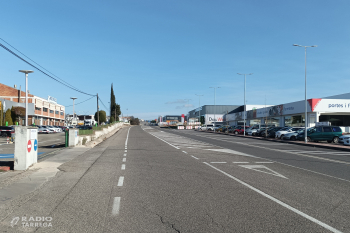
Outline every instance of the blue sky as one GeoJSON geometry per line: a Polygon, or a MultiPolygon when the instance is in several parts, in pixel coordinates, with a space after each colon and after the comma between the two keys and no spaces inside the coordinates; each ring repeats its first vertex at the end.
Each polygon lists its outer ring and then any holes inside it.
{"type": "MultiPolygon", "coordinates": [[[[256,0],[252,1],[160,0],[137,0],[71,1],[17,0],[15,1],[3,1],[1,8],[1,38],[62,79],[74,86],[88,93],[97,93],[108,108],[110,93],[110,86],[113,82],[116,101],[121,105],[122,113],[145,119],[154,119],[159,115],[184,113],[198,106],[198,97],[194,94],[202,94],[201,105],[214,103],[214,92],[211,86],[219,86],[216,96],[216,104],[243,104],[244,78],[236,73],[254,73],[247,77],[246,104],[265,104],[265,94],[267,104],[279,104],[302,100],[304,96],[304,48],[293,47],[292,44],[311,45],[319,45],[308,50],[308,98],[317,98],[349,92],[350,46],[350,0],[323,1],[284,1],[276,0],[266,1],[256,0]]],[[[31,93],[45,98],[49,95],[57,98],[59,104],[72,105],[71,96],[78,97],[77,103],[91,97],[73,91],[52,80],[36,70],[29,78],[29,89],[31,93]]],[[[15,84],[24,86],[24,75],[17,70],[32,68],[0,47],[0,82],[10,86],[15,84]]],[[[78,113],[94,113],[96,109],[96,99],[75,106],[78,113]]],[[[68,107],[66,113],[72,113],[72,107],[68,107]]]]}

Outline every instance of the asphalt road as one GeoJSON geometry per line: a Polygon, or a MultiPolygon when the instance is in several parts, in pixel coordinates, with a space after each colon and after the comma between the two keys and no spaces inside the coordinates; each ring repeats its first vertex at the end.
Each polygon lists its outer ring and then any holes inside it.
{"type": "Polygon", "coordinates": [[[145,126],[133,126],[122,130],[99,145],[74,159],[60,166],[58,174],[39,189],[7,204],[6,213],[0,211],[0,231],[7,232],[179,232],[350,232],[350,186],[348,156],[338,154],[333,157],[329,154],[317,154],[305,147],[282,148],[278,145],[253,143],[237,137],[229,137],[224,141],[224,135],[204,135],[199,132],[166,130],[145,126]],[[53,225],[48,227],[34,227],[26,226],[27,221],[22,221],[23,215],[27,218],[41,216],[47,218],[46,223],[53,225]],[[299,152],[307,149],[313,157],[306,156],[291,150],[299,152]],[[10,222],[15,223],[16,217],[21,219],[12,228],[10,222]],[[334,169],[340,171],[332,173],[334,169]]]}
{"type": "MultiPolygon", "coordinates": [[[[65,142],[65,133],[60,132],[62,133],[44,134],[38,134],[38,161],[44,158],[49,155],[48,154],[52,155],[54,151],[55,151],[59,148],[62,148],[62,146],[65,142]]],[[[0,137],[0,159],[2,154],[14,154],[14,149],[15,145],[14,143],[10,144],[7,144],[7,138],[5,137],[0,137]]]]}

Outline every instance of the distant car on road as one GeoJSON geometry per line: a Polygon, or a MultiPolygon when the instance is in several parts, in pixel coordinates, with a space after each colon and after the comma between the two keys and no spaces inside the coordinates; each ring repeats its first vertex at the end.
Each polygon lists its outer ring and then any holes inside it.
{"type": "Polygon", "coordinates": [[[4,137],[11,137],[11,133],[14,133],[15,131],[16,130],[12,127],[8,126],[0,126],[0,135],[4,137]]]}
{"type": "Polygon", "coordinates": [[[38,133],[42,133],[47,134],[52,133],[52,131],[48,129],[43,127],[39,127],[38,129],[38,133]]]}

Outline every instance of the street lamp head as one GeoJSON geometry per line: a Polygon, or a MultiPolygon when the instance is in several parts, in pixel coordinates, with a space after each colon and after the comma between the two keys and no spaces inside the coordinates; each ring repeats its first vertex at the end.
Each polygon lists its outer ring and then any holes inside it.
{"type": "Polygon", "coordinates": [[[74,99],[78,99],[75,97],[71,97],[71,99],[76,100],[74,99]]]}
{"type": "Polygon", "coordinates": [[[18,71],[26,74],[31,73],[35,72],[34,71],[28,70],[20,70],[18,71]]]}
{"type": "Polygon", "coordinates": [[[293,44],[293,46],[299,46],[301,45],[296,44],[293,44]]]}
{"type": "Polygon", "coordinates": [[[317,47],[317,45],[312,45],[314,46],[310,46],[313,47],[317,47]]]}

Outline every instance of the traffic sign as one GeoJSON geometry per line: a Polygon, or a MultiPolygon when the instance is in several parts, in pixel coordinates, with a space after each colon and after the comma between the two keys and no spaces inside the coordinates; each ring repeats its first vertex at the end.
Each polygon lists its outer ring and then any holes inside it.
{"type": "Polygon", "coordinates": [[[37,151],[38,143],[36,139],[35,138],[34,145],[34,151],[37,151]]]}
{"type": "Polygon", "coordinates": [[[30,152],[32,147],[31,140],[28,140],[27,148],[28,154],[30,152]]]}

